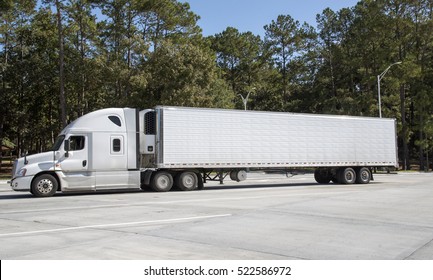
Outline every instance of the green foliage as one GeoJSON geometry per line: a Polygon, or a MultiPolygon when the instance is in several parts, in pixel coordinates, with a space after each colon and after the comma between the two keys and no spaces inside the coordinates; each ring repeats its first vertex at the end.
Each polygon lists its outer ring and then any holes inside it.
{"type": "Polygon", "coordinates": [[[265,31],[265,49],[274,65],[280,72],[280,95],[282,107],[277,110],[303,111],[298,105],[302,103],[299,98],[303,98],[301,92],[305,85],[311,79],[309,66],[311,58],[311,53],[317,35],[314,29],[306,23],[301,24],[289,15],[280,15],[277,19],[264,27],[265,31]]]}
{"type": "Polygon", "coordinates": [[[210,38],[212,48],[216,53],[217,57],[216,61],[218,66],[222,72],[222,76],[229,84],[235,95],[237,108],[244,108],[238,95],[246,96],[249,93],[253,93],[254,96],[259,85],[262,84],[262,76],[264,67],[266,62],[262,56],[263,44],[259,36],[255,36],[250,32],[241,33],[235,28],[229,27],[224,31],[210,38]]]}
{"type": "Polygon", "coordinates": [[[62,127],[59,100],[60,80],[64,81],[67,118],[72,120],[88,112],[105,107],[130,107],[147,108],[157,105],[172,105],[244,109],[241,97],[249,95],[247,109],[263,110],[378,116],[377,77],[390,65],[398,61],[403,62],[391,68],[381,80],[382,116],[397,119],[400,157],[407,165],[411,159],[419,159],[421,167],[426,166],[433,147],[433,8],[430,0],[363,0],[353,7],[334,11],[328,8],[316,17],[318,25],[316,29],[287,15],[280,15],[265,26],[265,37],[261,38],[250,32],[241,32],[230,26],[219,33],[204,39],[197,23],[199,16],[192,12],[188,3],[181,3],[175,0],[73,0],[57,1],[8,0],[0,2],[0,139],[8,136],[20,152],[24,149],[38,151],[46,149],[62,127]],[[60,51],[59,36],[64,46],[64,74],[59,71],[60,51]],[[58,33],[57,3],[59,4],[62,33],[58,33]]]}
{"type": "Polygon", "coordinates": [[[221,107],[225,108],[230,107],[233,96],[232,92],[224,85],[224,81],[218,78],[218,73],[214,61],[215,59],[210,50],[196,45],[191,42],[179,45],[174,43],[169,39],[160,43],[158,48],[152,55],[146,64],[146,68],[150,76],[149,83],[143,90],[139,99],[143,101],[142,105],[153,106],[158,104],[188,106],[193,107],[221,107]]]}

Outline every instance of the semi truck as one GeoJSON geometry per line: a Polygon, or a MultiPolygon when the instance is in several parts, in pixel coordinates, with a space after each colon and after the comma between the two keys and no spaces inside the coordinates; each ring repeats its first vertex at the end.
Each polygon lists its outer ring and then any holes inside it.
{"type": "Polygon", "coordinates": [[[58,192],[76,192],[118,189],[143,189],[150,188],[158,192],[166,192],[175,187],[183,191],[202,189],[208,180],[222,181],[227,177],[235,181],[244,181],[251,170],[269,170],[314,169],[314,179],[321,184],[335,183],[346,184],[366,184],[373,180],[372,169],[376,167],[398,167],[396,135],[396,123],[394,119],[329,115],[177,107],[158,106],[151,109],[142,110],[131,108],[110,108],[98,110],[82,116],[65,127],[58,136],[51,151],[22,157],[15,161],[12,173],[11,188],[16,191],[28,191],[37,197],[51,196],[58,192]]]}

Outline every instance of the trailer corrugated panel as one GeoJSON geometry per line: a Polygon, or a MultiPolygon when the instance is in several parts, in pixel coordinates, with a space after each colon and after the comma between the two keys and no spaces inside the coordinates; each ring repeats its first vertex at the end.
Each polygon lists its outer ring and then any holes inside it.
{"type": "Polygon", "coordinates": [[[187,167],[214,168],[259,167],[309,167],[332,166],[397,166],[395,126],[395,120],[387,119],[339,116],[283,113],[193,108],[167,107],[158,107],[157,111],[161,115],[158,134],[160,155],[158,161],[158,168],[183,168],[187,167]]]}

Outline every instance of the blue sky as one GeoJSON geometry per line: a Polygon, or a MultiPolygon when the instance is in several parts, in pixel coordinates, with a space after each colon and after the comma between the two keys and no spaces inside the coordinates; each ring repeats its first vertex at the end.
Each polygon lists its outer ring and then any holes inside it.
{"type": "Polygon", "coordinates": [[[201,17],[198,24],[203,30],[203,35],[207,36],[222,32],[229,26],[237,28],[241,32],[250,31],[257,35],[264,36],[264,31],[263,26],[269,24],[280,15],[288,15],[302,23],[305,21],[316,28],[316,15],[320,13],[327,7],[335,11],[345,7],[353,7],[359,0],[256,0],[181,0],[181,2],[188,2],[193,12],[201,17]]]}

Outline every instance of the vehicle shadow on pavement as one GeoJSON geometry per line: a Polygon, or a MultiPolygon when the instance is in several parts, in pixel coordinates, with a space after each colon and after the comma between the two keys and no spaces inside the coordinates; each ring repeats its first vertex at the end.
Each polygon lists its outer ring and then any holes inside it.
{"type": "Polygon", "coordinates": [[[29,193],[16,193],[18,194],[14,194],[10,195],[11,194],[5,195],[1,195],[0,193],[0,200],[13,199],[26,199],[33,198],[33,195],[29,193]]]}
{"type": "MultiPolygon", "coordinates": [[[[222,184],[224,185],[205,186],[203,190],[196,190],[199,191],[204,191],[227,190],[245,189],[284,188],[311,187],[321,188],[325,189],[327,187],[337,187],[339,186],[343,188],[351,185],[337,184],[318,184],[314,182],[309,183],[280,183],[270,184],[228,185],[222,184]]],[[[52,197],[62,197],[81,196],[104,195],[124,194],[135,193],[164,194],[162,193],[155,192],[149,188],[144,190],[110,190],[91,192],[76,192],[62,193],[58,192],[52,197]]],[[[29,193],[24,192],[22,193],[2,195],[0,194],[0,200],[15,199],[27,199],[31,198],[36,199],[45,199],[43,198],[38,198],[29,193]]],[[[191,192],[186,192],[173,188],[170,192],[183,193],[187,194],[191,192]]],[[[370,182],[371,185],[378,184],[374,182],[370,182]]]]}
{"type": "Polygon", "coordinates": [[[14,194],[2,195],[0,193],[0,200],[15,199],[30,199],[28,198],[37,199],[46,199],[58,197],[82,196],[101,195],[121,194],[143,192],[140,190],[112,190],[108,191],[86,192],[75,192],[63,193],[59,192],[55,194],[51,197],[35,197],[31,194],[26,192],[14,194]]]}
{"type": "Polygon", "coordinates": [[[322,186],[316,183],[277,183],[275,184],[261,184],[241,185],[225,185],[211,186],[207,186],[202,190],[206,191],[213,190],[234,189],[247,189],[268,188],[290,188],[295,187],[316,186],[322,186]]]}

